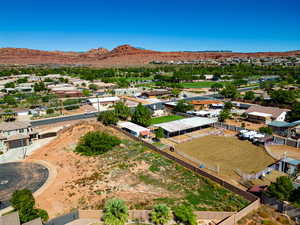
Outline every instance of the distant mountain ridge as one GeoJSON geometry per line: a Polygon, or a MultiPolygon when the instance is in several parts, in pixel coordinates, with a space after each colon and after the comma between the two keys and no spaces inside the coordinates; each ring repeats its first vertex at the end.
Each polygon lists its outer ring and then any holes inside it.
{"type": "Polygon", "coordinates": [[[105,48],[98,48],[83,52],[47,51],[22,48],[0,48],[0,64],[19,64],[23,65],[30,64],[43,64],[47,63],[62,64],[85,64],[97,67],[122,66],[134,66],[145,65],[152,61],[179,61],[203,59],[215,59],[233,57],[267,57],[300,55],[300,50],[283,52],[268,52],[246,53],[239,53],[228,51],[189,51],[167,52],[163,52],[134,47],[130,45],[127,44],[116,47],[110,51],[105,48]]]}

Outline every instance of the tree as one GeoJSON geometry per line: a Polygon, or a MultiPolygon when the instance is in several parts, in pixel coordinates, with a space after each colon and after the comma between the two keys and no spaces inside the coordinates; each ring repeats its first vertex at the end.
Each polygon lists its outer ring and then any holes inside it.
{"type": "Polygon", "coordinates": [[[117,102],[114,106],[114,111],[117,117],[122,120],[127,120],[128,118],[131,114],[130,108],[127,106],[122,102],[117,102]]]}
{"type": "Polygon", "coordinates": [[[26,77],[22,77],[24,78],[19,78],[17,81],[18,84],[23,83],[27,83],[28,82],[28,78],[26,77]]]}
{"type": "Polygon", "coordinates": [[[109,200],[105,203],[104,209],[104,213],[103,218],[105,224],[110,225],[124,225],[128,220],[128,208],[123,200],[117,199],[118,198],[114,198],[109,200]]]}
{"type": "Polygon", "coordinates": [[[37,82],[39,83],[35,83],[34,86],[34,90],[35,92],[39,92],[47,90],[45,85],[44,82],[37,82]]]}
{"type": "Polygon", "coordinates": [[[181,205],[177,207],[176,207],[173,211],[175,218],[175,220],[181,223],[188,225],[196,225],[197,223],[195,214],[193,212],[193,208],[192,210],[191,206],[185,205],[181,205]]]}
{"type": "Polygon", "coordinates": [[[15,88],[16,86],[14,82],[10,82],[8,83],[7,83],[3,86],[6,88],[15,88]]]}
{"type": "Polygon", "coordinates": [[[71,110],[78,109],[80,106],[80,100],[76,99],[68,99],[64,101],[63,104],[65,107],[63,107],[67,110],[71,110]]]}
{"type": "Polygon", "coordinates": [[[14,97],[10,95],[5,95],[3,99],[4,102],[8,105],[13,105],[13,106],[17,105],[17,101],[16,101],[15,97],[14,97]]]}
{"type": "Polygon", "coordinates": [[[139,103],[134,112],[131,119],[133,123],[135,123],[142,126],[148,127],[151,123],[151,113],[149,109],[144,106],[140,103],[139,103]]]}
{"type": "Polygon", "coordinates": [[[236,87],[234,85],[230,84],[231,85],[228,85],[220,91],[219,90],[219,94],[226,98],[234,99],[237,98],[239,94],[236,87]]]}
{"type": "Polygon", "coordinates": [[[150,214],[151,220],[154,224],[162,225],[168,223],[171,218],[171,212],[170,208],[163,204],[158,204],[160,205],[155,205],[150,214]]]}
{"type": "Polygon", "coordinates": [[[293,104],[292,107],[291,111],[287,112],[287,116],[286,120],[290,122],[294,122],[295,121],[300,120],[300,103],[298,102],[297,102],[293,104]]]}
{"type": "Polygon", "coordinates": [[[110,111],[104,111],[100,113],[98,117],[98,121],[101,121],[104,125],[108,126],[109,125],[113,125],[117,124],[118,120],[118,118],[115,113],[116,112],[110,111]]]}
{"type": "Polygon", "coordinates": [[[211,90],[215,92],[218,91],[223,88],[223,87],[222,83],[215,83],[211,85],[211,90]]]}
{"type": "Polygon", "coordinates": [[[293,91],[285,90],[276,90],[271,92],[270,96],[273,102],[273,103],[278,104],[290,105],[295,103],[296,101],[296,97],[293,91]]]}
{"type": "Polygon", "coordinates": [[[110,135],[104,132],[95,131],[93,132],[88,132],[85,136],[81,137],[79,142],[74,151],[83,155],[90,156],[99,155],[104,153],[110,150],[114,147],[120,144],[121,142],[117,137],[110,135]]]}
{"type": "Polygon", "coordinates": [[[82,94],[86,97],[91,95],[91,92],[89,90],[85,89],[82,91],[82,94]]]}
{"type": "Polygon", "coordinates": [[[218,121],[221,122],[225,122],[229,117],[230,119],[230,114],[229,110],[225,109],[223,109],[220,113],[218,117],[218,121]]]}
{"type": "Polygon", "coordinates": [[[53,114],[54,113],[54,109],[52,108],[48,108],[46,111],[47,114],[53,114]]]}
{"type": "Polygon", "coordinates": [[[171,92],[172,95],[176,97],[178,97],[181,92],[180,89],[176,88],[173,88],[171,92]]]}
{"type": "Polygon", "coordinates": [[[281,176],[276,179],[276,182],[272,182],[270,186],[268,188],[266,192],[266,194],[270,197],[274,197],[280,200],[284,201],[289,199],[292,192],[294,188],[292,182],[290,178],[286,176],[281,176]]]}
{"type": "Polygon", "coordinates": [[[14,192],[10,201],[14,210],[15,210],[19,212],[20,221],[23,223],[30,221],[39,217],[41,217],[42,221],[45,222],[49,219],[48,214],[46,210],[35,208],[35,200],[30,190],[26,189],[21,189],[23,190],[17,190],[14,192]]]}
{"type": "Polygon", "coordinates": [[[244,99],[249,100],[254,100],[255,98],[255,93],[252,91],[247,91],[244,96],[244,99]]]}
{"type": "Polygon", "coordinates": [[[165,137],[164,136],[164,132],[162,128],[160,126],[159,128],[155,130],[155,138],[158,139],[165,137]]]}
{"type": "Polygon", "coordinates": [[[231,102],[225,102],[224,105],[224,109],[228,110],[229,112],[233,107],[233,103],[231,102]]]}
{"type": "Polygon", "coordinates": [[[271,128],[269,127],[260,127],[259,130],[260,133],[269,134],[267,135],[272,135],[272,131],[273,132],[271,128]]]}
{"type": "Polygon", "coordinates": [[[89,86],[89,90],[90,89],[94,91],[98,90],[98,86],[95,84],[90,84],[89,86]]]}
{"type": "Polygon", "coordinates": [[[188,103],[184,100],[179,100],[181,101],[178,101],[174,110],[177,112],[181,112],[185,113],[186,112],[194,109],[194,106],[192,104],[188,103]]]}
{"type": "Polygon", "coordinates": [[[129,87],[130,83],[126,78],[121,78],[119,79],[118,79],[117,83],[119,87],[124,88],[125,88],[129,87]]]}

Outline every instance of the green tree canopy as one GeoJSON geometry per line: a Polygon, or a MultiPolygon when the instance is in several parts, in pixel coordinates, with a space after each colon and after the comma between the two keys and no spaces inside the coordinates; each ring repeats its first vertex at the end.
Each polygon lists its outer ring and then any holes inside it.
{"type": "Polygon", "coordinates": [[[259,130],[260,133],[262,133],[270,135],[272,134],[272,129],[269,127],[260,127],[259,130]]]}
{"type": "Polygon", "coordinates": [[[3,86],[6,88],[15,88],[16,86],[14,82],[10,82],[8,83],[7,83],[3,86]]]}
{"type": "Polygon", "coordinates": [[[149,109],[144,106],[140,103],[139,103],[134,112],[131,119],[133,123],[135,123],[142,126],[147,127],[151,124],[151,113],[149,109]]]}
{"type": "Polygon", "coordinates": [[[282,89],[278,90],[272,91],[270,96],[272,100],[275,104],[279,104],[290,105],[295,103],[296,101],[296,97],[294,91],[286,90],[280,90],[282,89]]]}
{"type": "Polygon", "coordinates": [[[292,182],[290,178],[286,176],[281,176],[276,179],[276,182],[272,182],[270,186],[268,188],[266,194],[270,197],[274,197],[280,200],[289,200],[291,194],[294,189],[292,182]]]}
{"type": "Polygon", "coordinates": [[[176,97],[178,97],[181,92],[181,90],[177,88],[173,88],[171,92],[172,95],[176,97]]]}
{"type": "Polygon", "coordinates": [[[160,126],[159,128],[155,130],[155,136],[158,140],[159,139],[164,137],[164,132],[162,128],[160,126]]]}
{"type": "Polygon", "coordinates": [[[92,132],[88,132],[85,136],[81,137],[79,142],[74,151],[83,155],[90,156],[99,155],[104,153],[110,150],[114,147],[120,144],[121,142],[117,137],[110,135],[104,132],[96,131],[92,132]]]}
{"type": "Polygon", "coordinates": [[[19,211],[19,215],[21,223],[25,223],[34,219],[41,217],[42,221],[46,222],[49,219],[47,211],[41,209],[35,208],[35,200],[30,190],[26,189],[21,189],[23,190],[17,190],[14,192],[10,201],[14,210],[19,211]]]}
{"type": "Polygon", "coordinates": [[[115,198],[108,200],[105,204],[104,208],[104,212],[103,219],[105,224],[108,225],[124,225],[128,220],[128,208],[123,200],[115,198]]]}
{"type": "Polygon", "coordinates": [[[220,113],[218,117],[218,121],[220,122],[224,122],[228,119],[230,118],[230,113],[228,109],[223,109],[220,113]]]}
{"type": "Polygon", "coordinates": [[[254,100],[255,98],[255,93],[252,91],[247,91],[244,96],[244,99],[249,100],[254,100]]]}
{"type": "Polygon", "coordinates": [[[64,101],[63,104],[65,109],[67,110],[71,110],[78,109],[80,106],[80,100],[78,99],[68,99],[64,101]]]}
{"type": "Polygon", "coordinates": [[[218,91],[223,88],[223,84],[221,83],[215,83],[211,85],[211,90],[214,91],[218,91]]]}
{"type": "Polygon", "coordinates": [[[37,92],[46,91],[47,90],[44,82],[37,82],[39,83],[35,83],[34,86],[34,91],[37,92]]]}
{"type": "Polygon", "coordinates": [[[173,211],[175,218],[175,220],[186,225],[195,225],[197,224],[196,217],[191,206],[185,205],[181,205],[177,207],[176,207],[173,211]]]}
{"type": "Polygon", "coordinates": [[[300,103],[297,102],[293,104],[292,107],[291,112],[290,110],[287,114],[287,116],[286,120],[290,122],[294,122],[295,121],[300,120],[300,103]]]}
{"type": "Polygon", "coordinates": [[[85,88],[82,92],[82,94],[86,97],[90,96],[91,94],[90,90],[86,89],[85,88]]]}
{"type": "Polygon", "coordinates": [[[179,100],[176,105],[176,106],[174,110],[177,112],[181,112],[186,113],[186,112],[194,109],[194,106],[193,105],[189,103],[184,100],[179,100]]]}
{"type": "Polygon", "coordinates": [[[130,108],[127,106],[122,102],[117,102],[114,106],[114,111],[117,117],[122,120],[127,120],[128,118],[131,114],[130,108]]]}
{"type": "Polygon", "coordinates": [[[163,204],[158,204],[160,205],[155,205],[152,210],[150,214],[151,220],[154,224],[161,225],[168,223],[171,218],[171,211],[169,207],[163,204]]]}
{"type": "Polygon", "coordinates": [[[116,115],[114,111],[105,111],[101,112],[98,116],[98,121],[101,121],[104,125],[108,126],[109,125],[116,125],[118,121],[118,117],[116,115]]]}
{"type": "Polygon", "coordinates": [[[238,97],[239,94],[237,90],[236,86],[232,85],[231,83],[230,85],[228,85],[220,91],[219,90],[219,94],[226,98],[234,99],[238,97]]]}

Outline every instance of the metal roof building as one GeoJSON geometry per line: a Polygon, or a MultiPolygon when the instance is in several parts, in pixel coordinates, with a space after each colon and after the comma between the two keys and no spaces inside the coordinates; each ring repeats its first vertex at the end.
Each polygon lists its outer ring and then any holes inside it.
{"type": "Polygon", "coordinates": [[[146,128],[131,122],[118,122],[118,126],[134,135],[135,136],[139,137],[140,136],[149,136],[150,132],[150,130],[146,128]]]}
{"type": "Polygon", "coordinates": [[[155,127],[160,127],[163,129],[166,136],[169,137],[175,136],[187,133],[204,128],[208,127],[214,123],[217,122],[217,119],[213,118],[193,117],[189,118],[187,118],[169,122],[157,124],[156,123],[155,127]]]}

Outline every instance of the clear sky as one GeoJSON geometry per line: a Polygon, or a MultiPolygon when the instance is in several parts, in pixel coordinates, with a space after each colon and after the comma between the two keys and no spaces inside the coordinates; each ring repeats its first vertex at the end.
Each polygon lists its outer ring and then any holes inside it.
{"type": "Polygon", "coordinates": [[[184,50],[227,50],[252,52],[257,51],[283,51],[300,49],[300,0],[0,0],[1,11],[0,16],[0,47],[19,47],[48,50],[85,51],[92,48],[103,47],[110,49],[122,44],[127,44],[148,49],[167,51],[184,50]]]}

